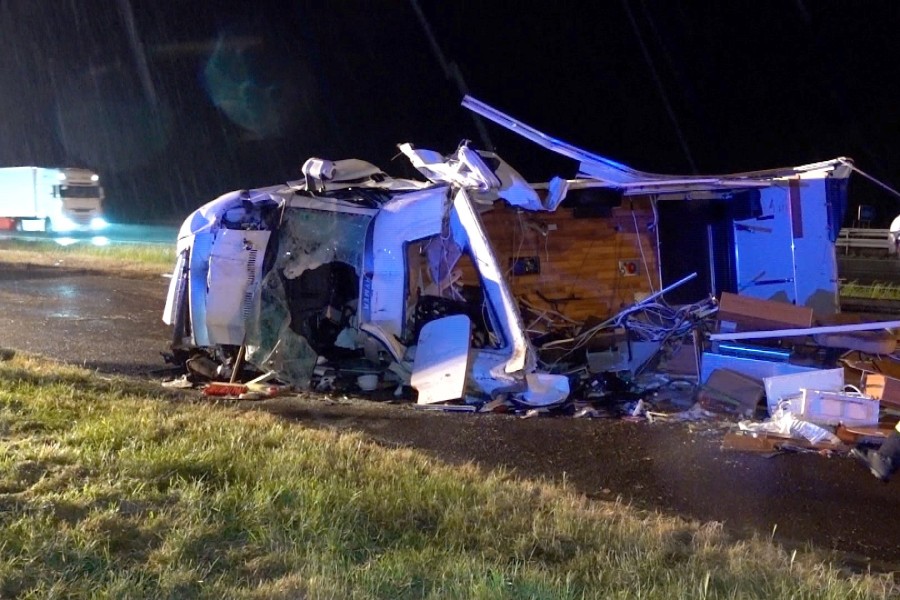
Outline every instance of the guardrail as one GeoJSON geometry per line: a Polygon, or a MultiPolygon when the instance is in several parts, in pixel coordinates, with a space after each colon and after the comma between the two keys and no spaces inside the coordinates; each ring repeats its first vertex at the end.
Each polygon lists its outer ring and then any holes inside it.
{"type": "Polygon", "coordinates": [[[847,253],[852,249],[874,249],[878,250],[889,251],[889,229],[853,228],[844,228],[840,230],[839,235],[835,243],[837,248],[842,249],[847,253]]]}

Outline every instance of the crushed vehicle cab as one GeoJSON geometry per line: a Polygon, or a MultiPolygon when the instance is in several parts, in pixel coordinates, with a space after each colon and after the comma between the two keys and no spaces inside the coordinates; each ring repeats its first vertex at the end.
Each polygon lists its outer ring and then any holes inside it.
{"type": "Polygon", "coordinates": [[[173,327],[173,355],[193,373],[226,380],[237,370],[273,374],[298,389],[323,388],[334,374],[378,373],[384,379],[416,388],[420,404],[472,397],[486,399],[499,390],[510,390],[528,404],[568,395],[566,377],[534,374],[535,359],[517,308],[480,221],[478,205],[513,196],[539,202],[537,193],[495,155],[476,152],[464,144],[448,158],[404,144],[400,148],[429,181],[394,179],[366,161],[309,159],[303,167],[304,179],[278,186],[227,193],[190,214],[178,234],[176,263],[162,320],[173,327]],[[460,283],[462,265],[477,276],[478,286],[460,283]]]}

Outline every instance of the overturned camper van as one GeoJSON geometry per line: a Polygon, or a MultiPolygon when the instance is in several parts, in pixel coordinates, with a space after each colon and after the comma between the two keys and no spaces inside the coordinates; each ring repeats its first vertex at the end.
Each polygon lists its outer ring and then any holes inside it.
{"type": "Polygon", "coordinates": [[[307,387],[322,364],[361,364],[390,373],[417,389],[420,404],[459,399],[472,392],[486,397],[499,388],[515,389],[526,404],[567,395],[566,377],[531,376],[536,361],[513,298],[479,221],[477,205],[536,193],[508,166],[492,154],[480,154],[463,145],[449,158],[403,145],[402,149],[430,179],[424,182],[391,178],[369,163],[357,160],[328,161],[311,158],[304,166],[305,179],[284,185],[225,194],[191,214],[178,233],[177,262],[170,286],[163,320],[174,328],[173,351],[181,361],[201,360],[221,373],[238,367],[241,360],[262,372],[274,372],[298,388],[307,387]],[[464,286],[459,281],[461,261],[467,263],[478,279],[464,286]]]}
{"type": "Polygon", "coordinates": [[[598,317],[589,334],[613,322],[604,320],[663,294],[669,304],[691,305],[730,292],[810,307],[822,316],[838,310],[838,280],[834,244],[846,206],[847,182],[853,163],[843,158],[797,167],[719,176],[669,176],[644,173],[554,139],[468,96],[465,107],[579,163],[578,177],[531,185],[494,153],[476,151],[465,143],[449,156],[403,144],[399,147],[426,180],[394,179],[366,161],[309,159],[303,167],[304,179],[271,187],[227,193],[190,214],[179,232],[176,263],[162,320],[173,327],[173,359],[212,379],[234,377],[242,370],[277,376],[297,388],[317,387],[329,381],[329,368],[345,373],[376,374],[387,383],[412,386],[421,405],[463,399],[473,404],[503,394],[526,406],[541,407],[563,402],[569,394],[569,378],[539,359],[530,337],[540,330],[523,324],[520,306],[536,308],[541,317],[551,312],[574,324],[598,317]]]}

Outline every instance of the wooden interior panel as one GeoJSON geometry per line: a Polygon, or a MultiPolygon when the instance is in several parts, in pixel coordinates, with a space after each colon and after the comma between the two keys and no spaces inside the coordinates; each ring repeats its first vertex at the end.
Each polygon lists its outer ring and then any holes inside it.
{"type": "MultiPolygon", "coordinates": [[[[552,213],[530,212],[516,209],[499,202],[480,215],[501,266],[506,269],[507,278],[515,295],[542,309],[555,309],[571,319],[582,321],[590,317],[608,317],[647,294],[659,290],[658,265],[654,234],[649,228],[654,218],[647,199],[642,203],[627,203],[613,209],[611,216],[606,218],[575,218],[572,209],[561,208],[552,213]],[[540,273],[513,276],[512,267],[515,258],[538,257],[540,273]],[[620,273],[619,260],[634,262],[638,268],[637,275],[620,273]]],[[[472,268],[464,268],[463,282],[470,283],[477,281],[472,268]]]]}

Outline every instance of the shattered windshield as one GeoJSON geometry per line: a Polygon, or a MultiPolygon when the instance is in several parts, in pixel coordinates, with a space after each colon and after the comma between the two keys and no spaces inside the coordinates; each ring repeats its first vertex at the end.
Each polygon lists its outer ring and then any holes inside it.
{"type": "Polygon", "coordinates": [[[360,275],[362,268],[366,234],[372,216],[306,209],[288,208],[277,234],[274,263],[265,275],[248,324],[248,358],[264,368],[277,371],[299,385],[307,386],[319,355],[326,354],[333,348],[341,331],[350,326],[355,326],[360,275]]]}

